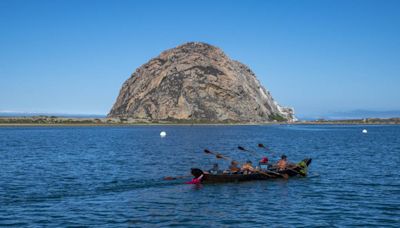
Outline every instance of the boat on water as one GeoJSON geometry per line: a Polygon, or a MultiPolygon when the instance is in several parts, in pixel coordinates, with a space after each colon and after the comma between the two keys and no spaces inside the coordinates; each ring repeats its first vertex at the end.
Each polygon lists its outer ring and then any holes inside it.
{"type": "Polygon", "coordinates": [[[310,158],[306,158],[300,162],[295,165],[295,167],[279,171],[275,169],[263,169],[250,173],[244,174],[246,173],[230,173],[212,174],[205,172],[200,169],[196,168],[191,168],[191,173],[195,178],[199,178],[202,174],[201,183],[204,184],[215,183],[238,182],[258,180],[263,180],[280,179],[278,178],[287,179],[290,177],[306,177],[308,172],[308,168],[311,163],[312,159],[310,158]]]}

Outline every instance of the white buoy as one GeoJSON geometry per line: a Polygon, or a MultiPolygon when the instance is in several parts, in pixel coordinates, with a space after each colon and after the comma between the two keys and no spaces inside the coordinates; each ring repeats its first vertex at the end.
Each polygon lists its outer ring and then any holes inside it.
{"type": "Polygon", "coordinates": [[[365,134],[369,132],[365,129],[363,129],[362,132],[363,133],[365,134]]]}
{"type": "Polygon", "coordinates": [[[165,131],[161,131],[160,134],[161,137],[166,137],[166,132],[165,131]]]}

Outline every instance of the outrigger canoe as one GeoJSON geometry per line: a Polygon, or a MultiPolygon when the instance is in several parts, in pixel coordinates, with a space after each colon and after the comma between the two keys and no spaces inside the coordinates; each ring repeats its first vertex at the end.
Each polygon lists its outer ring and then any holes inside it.
{"type": "Polygon", "coordinates": [[[287,169],[279,171],[272,169],[266,169],[254,172],[249,174],[237,173],[212,174],[203,172],[201,169],[195,168],[191,168],[191,174],[196,178],[200,177],[202,174],[203,176],[200,183],[204,184],[215,183],[238,182],[258,180],[266,180],[283,178],[287,179],[289,177],[303,177],[307,176],[308,168],[311,163],[312,159],[311,158],[307,158],[296,164],[296,167],[291,169],[287,169]]]}

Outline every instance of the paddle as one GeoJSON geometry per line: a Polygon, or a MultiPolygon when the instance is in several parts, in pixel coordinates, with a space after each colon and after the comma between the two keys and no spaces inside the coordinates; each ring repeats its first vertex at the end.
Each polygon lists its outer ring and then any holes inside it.
{"type": "Polygon", "coordinates": [[[267,170],[267,172],[272,174],[280,176],[285,179],[288,179],[289,177],[289,175],[287,174],[283,174],[269,170],[267,170]]]}
{"type": "Polygon", "coordinates": [[[204,149],[204,152],[208,154],[212,154],[216,156],[217,159],[234,160],[230,158],[219,153],[216,153],[211,151],[207,149],[204,149]]]}
{"type": "MultiPolygon", "coordinates": [[[[255,170],[253,171],[264,175],[265,175],[269,177],[273,177],[273,176],[262,171],[259,171],[255,170]]],[[[286,177],[282,176],[283,177],[286,179],[288,179],[286,177]]]]}
{"type": "MultiPolygon", "coordinates": [[[[275,156],[275,154],[276,153],[272,152],[273,151],[262,144],[260,143],[259,142],[258,147],[263,148],[267,151],[271,152],[272,155],[275,156]]],[[[290,168],[286,167],[286,169],[294,172],[299,175],[301,175],[301,173],[297,172],[297,171],[290,168]]],[[[281,175],[286,175],[287,177],[287,174],[283,174],[281,175]]]]}
{"type": "MultiPolygon", "coordinates": [[[[278,175],[284,178],[284,179],[288,179],[288,175],[286,174],[282,174],[275,172],[269,171],[272,173],[276,175],[278,175]]],[[[252,152],[254,154],[256,153],[253,151],[248,150],[241,146],[238,146],[238,149],[243,151],[252,152]]],[[[262,144],[258,144],[258,147],[261,147],[266,149],[267,151],[267,148],[262,144]]],[[[270,152],[274,155],[272,156],[275,156],[274,153],[270,152]]],[[[292,171],[296,172],[295,170],[292,171]]]]}
{"type": "Polygon", "coordinates": [[[162,179],[166,180],[173,180],[187,178],[192,176],[190,175],[186,175],[184,176],[178,176],[174,177],[170,176],[167,176],[162,179]]]}
{"type": "Polygon", "coordinates": [[[264,149],[272,154],[272,156],[275,156],[275,154],[276,153],[272,152],[273,151],[269,149],[262,144],[260,142],[258,145],[259,148],[263,148],[264,149]]]}
{"type": "MultiPolygon", "coordinates": [[[[215,153],[207,149],[204,149],[204,153],[209,154],[215,155],[217,159],[221,159],[220,158],[224,159],[229,160],[228,158],[221,154],[217,153],[215,153]]],[[[179,176],[173,177],[171,176],[167,176],[162,179],[166,180],[172,180],[181,179],[189,177],[191,177],[191,175],[187,175],[183,176],[179,176]]]]}
{"type": "Polygon", "coordinates": [[[241,146],[236,147],[240,150],[244,151],[249,152],[256,156],[259,156],[257,153],[251,150],[248,150],[241,146]]]}
{"type": "Polygon", "coordinates": [[[299,175],[304,176],[302,174],[295,170],[290,168],[286,167],[286,170],[289,170],[294,172],[299,175]]]}
{"type": "MultiPolygon", "coordinates": [[[[218,154],[215,153],[207,149],[205,149],[204,152],[208,154],[212,154],[216,155],[217,158],[221,158],[235,162],[239,164],[240,164],[240,163],[232,159],[231,158],[218,153],[218,154]]],[[[273,177],[273,176],[262,171],[253,170],[253,172],[259,173],[265,175],[269,177],[273,177]]],[[[288,178],[282,175],[277,173],[277,175],[280,175],[286,179],[288,178]]],[[[238,148],[243,148],[240,150],[245,150],[244,148],[239,146],[238,148]]]]}

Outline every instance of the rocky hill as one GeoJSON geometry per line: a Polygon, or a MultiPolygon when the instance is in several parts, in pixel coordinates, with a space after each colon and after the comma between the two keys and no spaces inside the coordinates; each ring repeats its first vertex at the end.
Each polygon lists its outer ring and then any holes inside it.
{"type": "Polygon", "coordinates": [[[109,117],[130,118],[152,120],[186,120],[216,122],[228,121],[237,122],[263,122],[275,120],[280,121],[293,121],[293,109],[280,107],[274,100],[271,95],[260,83],[253,72],[245,65],[229,58],[221,49],[205,43],[190,42],[165,51],[137,69],[123,85],[120,91],[119,95],[108,116],[109,117]]]}

